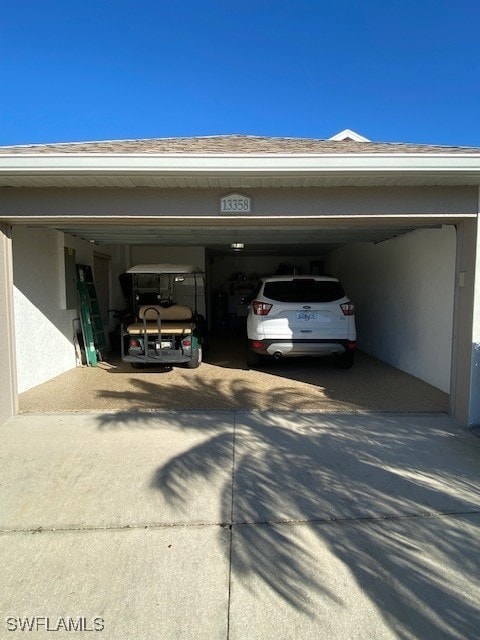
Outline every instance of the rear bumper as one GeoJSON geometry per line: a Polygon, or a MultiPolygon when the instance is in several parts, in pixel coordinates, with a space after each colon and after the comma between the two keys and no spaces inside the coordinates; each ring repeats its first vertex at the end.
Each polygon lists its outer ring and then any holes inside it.
{"type": "Polygon", "coordinates": [[[158,352],[149,351],[148,355],[138,354],[139,355],[125,354],[121,357],[124,362],[144,364],[148,363],[153,364],[160,364],[164,363],[167,364],[182,363],[189,362],[192,358],[191,354],[190,356],[178,351],[166,351],[158,352]]]}
{"type": "Polygon", "coordinates": [[[191,356],[177,355],[179,354],[170,355],[166,355],[156,354],[149,356],[123,356],[122,360],[125,362],[135,362],[139,364],[173,364],[183,362],[189,362],[192,358],[191,356]]]}
{"type": "Polygon", "coordinates": [[[130,335],[126,334],[122,342],[122,349],[121,356],[123,361],[131,363],[144,364],[169,364],[188,363],[195,357],[195,350],[198,346],[198,339],[192,335],[190,346],[183,345],[181,337],[177,336],[148,336],[146,352],[144,349],[145,343],[144,337],[132,336],[138,344],[138,346],[129,346],[130,335]]]}
{"type": "Polygon", "coordinates": [[[283,357],[316,356],[320,357],[332,355],[340,355],[346,352],[355,350],[356,346],[356,342],[347,340],[338,339],[294,339],[290,340],[278,339],[265,339],[263,340],[249,340],[249,347],[252,351],[261,355],[283,357]]]}

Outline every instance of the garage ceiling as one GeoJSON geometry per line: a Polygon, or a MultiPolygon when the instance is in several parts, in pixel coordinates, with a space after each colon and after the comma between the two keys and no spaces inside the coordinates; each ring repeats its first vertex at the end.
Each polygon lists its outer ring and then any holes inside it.
{"type": "Polygon", "coordinates": [[[226,224],[218,224],[218,220],[208,221],[189,220],[186,226],[183,219],[181,223],[143,224],[88,225],[74,222],[50,225],[58,230],[84,240],[100,244],[149,245],[178,246],[200,246],[205,247],[217,253],[229,253],[231,243],[244,243],[246,252],[259,254],[274,251],[286,254],[317,254],[351,242],[380,242],[409,232],[416,228],[437,228],[454,221],[442,218],[435,220],[409,220],[404,218],[383,223],[379,221],[355,221],[349,220],[344,222],[306,219],[291,221],[255,221],[253,227],[251,218],[248,223],[226,224]]]}

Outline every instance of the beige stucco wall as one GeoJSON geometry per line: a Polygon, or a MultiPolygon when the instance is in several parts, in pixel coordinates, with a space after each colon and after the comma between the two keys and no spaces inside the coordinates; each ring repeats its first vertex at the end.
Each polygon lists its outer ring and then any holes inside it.
{"type": "MultiPolygon", "coordinates": [[[[406,214],[475,214],[477,210],[477,189],[473,187],[389,187],[363,188],[343,187],[339,188],[269,189],[241,189],[242,193],[252,196],[252,215],[277,216],[351,215],[368,214],[389,215],[406,214]]],[[[0,216],[63,216],[67,215],[84,216],[139,216],[143,215],[195,217],[219,215],[219,200],[226,190],[212,189],[52,189],[36,189],[5,189],[0,200],[0,216]]]]}
{"type": "Polygon", "coordinates": [[[450,402],[450,412],[464,424],[480,424],[480,383],[479,379],[480,361],[479,353],[480,337],[480,269],[479,265],[480,251],[478,246],[479,240],[478,236],[479,230],[478,220],[466,220],[457,226],[457,250],[456,281],[454,307],[453,349],[452,388],[450,402]]]}
{"type": "Polygon", "coordinates": [[[0,224],[0,324],[3,338],[0,342],[0,424],[16,413],[18,405],[17,399],[15,357],[14,349],[15,337],[13,314],[12,279],[12,261],[10,229],[0,224]]]}

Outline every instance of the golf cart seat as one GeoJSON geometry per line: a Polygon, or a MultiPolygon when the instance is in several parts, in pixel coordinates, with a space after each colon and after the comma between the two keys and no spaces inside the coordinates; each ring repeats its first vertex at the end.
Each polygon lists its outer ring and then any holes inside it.
{"type": "Polygon", "coordinates": [[[159,318],[160,320],[160,330],[162,334],[177,335],[187,335],[192,333],[196,326],[192,321],[193,312],[189,306],[176,304],[166,307],[159,305],[151,304],[153,305],[144,305],[139,307],[138,317],[139,321],[127,327],[127,332],[131,335],[143,335],[146,330],[147,335],[159,334],[159,318]]]}

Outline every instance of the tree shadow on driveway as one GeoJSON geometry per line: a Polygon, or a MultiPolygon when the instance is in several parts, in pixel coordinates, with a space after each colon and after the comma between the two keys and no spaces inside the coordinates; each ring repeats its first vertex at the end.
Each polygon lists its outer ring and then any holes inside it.
{"type": "MultiPolygon", "coordinates": [[[[477,549],[480,519],[480,443],[445,416],[337,415],[237,412],[232,456],[234,460],[233,481],[219,488],[223,525],[233,528],[232,574],[248,590],[255,591],[260,583],[295,610],[315,620],[317,614],[311,596],[347,608],[348,593],[337,590],[331,580],[331,569],[319,549],[325,549],[342,562],[365,597],[379,610],[390,630],[399,638],[476,638],[480,565],[477,549]],[[316,542],[311,546],[302,533],[306,529],[316,542]]],[[[208,440],[158,467],[150,484],[170,501],[187,505],[197,477],[208,479],[218,464],[223,464],[232,439],[212,431],[208,440]]],[[[141,418],[124,415],[124,426],[135,427],[141,418]]],[[[103,426],[112,426],[115,419],[106,417],[103,426]]],[[[196,428],[193,420],[185,428],[196,428]]]]}

